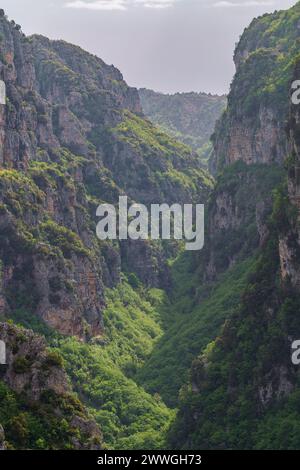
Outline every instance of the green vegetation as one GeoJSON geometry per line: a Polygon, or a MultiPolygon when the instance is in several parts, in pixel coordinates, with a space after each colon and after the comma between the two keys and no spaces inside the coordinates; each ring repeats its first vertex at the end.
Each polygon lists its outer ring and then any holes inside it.
{"type": "MultiPolygon", "coordinates": [[[[107,307],[104,312],[105,330],[105,335],[94,339],[92,344],[83,344],[74,339],[61,339],[58,343],[58,349],[64,358],[67,370],[77,392],[101,426],[105,442],[109,448],[120,449],[158,449],[164,447],[166,432],[174,415],[165,405],[158,394],[150,395],[134,382],[136,372],[150,354],[162,332],[159,322],[158,313],[148,300],[141,300],[148,297],[147,292],[135,291],[124,280],[116,289],[107,291],[107,307]]],[[[162,293],[155,291],[150,296],[154,296],[159,304],[162,300],[162,293]]]]}
{"type": "Polygon", "coordinates": [[[188,381],[190,365],[192,361],[202,350],[210,342],[216,337],[225,319],[230,317],[234,309],[239,304],[241,291],[247,282],[247,277],[253,266],[253,260],[249,259],[236,266],[225,275],[213,286],[205,285],[199,287],[199,281],[197,274],[193,274],[189,258],[185,256],[175,262],[173,268],[176,282],[174,287],[175,297],[171,304],[162,306],[161,312],[166,328],[166,332],[155,348],[150,358],[138,372],[137,381],[152,393],[158,392],[169,406],[176,406],[180,387],[188,381]]]}
{"type": "Polygon", "coordinates": [[[140,89],[139,93],[144,113],[151,121],[154,124],[164,132],[179,141],[187,145],[197,152],[203,165],[207,167],[207,161],[211,150],[211,146],[209,142],[210,137],[214,129],[215,123],[219,118],[226,105],[226,97],[201,93],[177,93],[174,95],[166,95],[145,89],[140,89]]]}
{"type": "MultiPolygon", "coordinates": [[[[239,100],[239,107],[242,107],[244,113],[253,112],[260,106],[265,103],[276,108],[276,112],[287,113],[288,107],[289,85],[296,61],[299,56],[299,39],[297,29],[299,18],[299,10],[300,6],[298,2],[295,6],[288,10],[280,11],[273,14],[267,14],[253,21],[245,31],[240,42],[237,47],[235,53],[237,54],[246,47],[250,54],[248,59],[243,66],[240,67],[235,77],[234,83],[247,83],[250,85],[245,95],[235,93],[235,99],[239,100]]],[[[233,88],[236,92],[235,86],[233,83],[233,88]]]]}
{"type": "Polygon", "coordinates": [[[101,427],[104,437],[104,441],[109,448],[120,449],[156,449],[163,448],[165,444],[164,440],[173,414],[164,404],[159,397],[148,394],[131,379],[127,378],[115,361],[110,359],[104,348],[97,345],[85,345],[73,339],[61,341],[59,348],[66,362],[67,370],[76,390],[101,427]]]}
{"type": "Polygon", "coordinates": [[[290,369],[290,338],[297,337],[300,327],[299,315],[300,297],[298,292],[287,279],[284,283],[280,278],[278,244],[278,235],[283,225],[285,232],[290,225],[285,212],[281,212],[282,200],[281,192],[276,192],[273,212],[269,225],[270,232],[268,241],[260,252],[244,287],[240,302],[224,325],[222,332],[193,363],[191,377],[194,389],[190,385],[182,389],[180,409],[176,422],[169,435],[169,440],[174,448],[231,449],[298,449],[300,445],[299,430],[299,379],[290,369]],[[294,391],[287,398],[284,391],[272,386],[277,380],[294,391]],[[287,223],[282,224],[282,215],[287,223]]]}
{"type": "Polygon", "coordinates": [[[0,379],[0,421],[5,430],[5,437],[8,449],[70,449],[74,448],[74,440],[80,439],[84,442],[85,436],[80,436],[78,428],[73,427],[71,418],[75,415],[80,416],[82,413],[82,406],[75,396],[70,394],[59,396],[52,392],[45,392],[41,397],[40,401],[36,402],[31,402],[22,395],[16,394],[6,385],[0,379]]]}
{"type": "Polygon", "coordinates": [[[125,164],[118,160],[118,166],[115,170],[119,173],[119,185],[123,186],[125,181],[127,190],[136,194],[135,198],[144,199],[144,189],[154,187],[157,194],[157,200],[166,200],[174,202],[175,198],[179,202],[185,198],[184,202],[200,200],[205,201],[214,184],[213,178],[202,167],[199,156],[186,145],[179,142],[155,126],[150,122],[125,110],[122,122],[115,128],[110,131],[123,145],[128,146],[139,155],[143,155],[143,158],[136,167],[134,186],[132,180],[133,164],[132,160],[126,160],[125,164]]]}
{"type": "Polygon", "coordinates": [[[116,130],[124,141],[128,142],[131,145],[144,151],[148,149],[161,152],[163,155],[168,156],[175,152],[179,152],[183,153],[183,159],[185,154],[190,156],[190,148],[170,137],[165,133],[154,127],[151,123],[129,112],[124,113],[125,120],[118,126],[116,130]]]}
{"type": "Polygon", "coordinates": [[[70,259],[73,252],[74,253],[84,256],[89,256],[89,252],[84,246],[81,240],[78,235],[73,232],[65,227],[57,224],[51,220],[49,220],[40,225],[40,231],[43,237],[51,246],[58,247],[61,251],[66,259],[70,259]]]}

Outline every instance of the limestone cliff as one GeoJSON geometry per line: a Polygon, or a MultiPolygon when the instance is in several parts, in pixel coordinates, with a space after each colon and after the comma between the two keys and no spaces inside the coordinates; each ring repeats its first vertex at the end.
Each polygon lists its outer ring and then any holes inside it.
{"type": "Polygon", "coordinates": [[[238,260],[246,257],[261,245],[266,238],[268,229],[266,223],[272,210],[272,191],[284,176],[283,163],[290,152],[291,143],[286,132],[289,108],[289,90],[294,70],[294,65],[299,49],[300,4],[298,3],[291,9],[264,15],[252,21],[241,37],[234,54],[236,71],[230,90],[227,109],[217,124],[212,138],[214,150],[210,163],[212,172],[219,175],[208,213],[208,242],[205,257],[205,279],[213,279],[238,260]]]}
{"type": "MultiPolygon", "coordinates": [[[[252,449],[298,449],[300,444],[296,428],[299,417],[299,367],[292,362],[292,342],[299,339],[300,326],[299,317],[299,282],[300,276],[298,174],[299,158],[299,106],[291,105],[287,129],[287,141],[292,154],[286,156],[286,166],[288,170],[288,185],[284,182],[274,191],[272,215],[266,222],[261,244],[256,257],[256,264],[241,295],[240,302],[224,325],[221,333],[193,363],[191,371],[191,383],[182,392],[182,404],[177,422],[170,435],[172,445],[185,448],[252,449]]],[[[298,79],[300,70],[298,61],[293,78],[298,79]]],[[[226,219],[220,219],[219,223],[226,227],[226,219]]],[[[236,221],[236,214],[232,214],[231,220],[236,221]]]]}
{"type": "Polygon", "coordinates": [[[299,2],[294,7],[286,11],[280,11],[273,14],[267,14],[254,20],[245,31],[236,47],[234,58],[236,72],[228,98],[228,108],[218,123],[213,137],[214,151],[211,161],[211,170],[216,173],[226,165],[241,160],[248,164],[257,163],[282,163],[288,151],[288,143],[285,131],[286,119],[288,111],[288,100],[283,98],[288,95],[290,81],[293,71],[293,60],[297,55],[299,48],[299,2]]]}
{"type": "MultiPolygon", "coordinates": [[[[286,165],[288,169],[288,196],[289,205],[286,199],[286,222],[285,227],[282,227],[279,243],[279,249],[281,268],[281,274],[282,278],[291,282],[294,287],[299,288],[300,284],[300,262],[299,258],[300,246],[300,229],[299,225],[300,217],[300,183],[299,179],[300,159],[300,112],[299,105],[292,104],[289,121],[287,126],[289,138],[291,143],[290,148],[290,153],[286,161],[286,165]]],[[[295,71],[295,78],[297,81],[300,74],[300,63],[298,62],[295,71]]]]}

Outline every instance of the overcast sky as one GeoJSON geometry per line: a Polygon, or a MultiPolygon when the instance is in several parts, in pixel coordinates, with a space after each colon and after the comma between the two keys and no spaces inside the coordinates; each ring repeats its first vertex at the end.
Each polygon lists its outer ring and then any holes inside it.
{"type": "Polygon", "coordinates": [[[203,91],[215,93],[227,93],[234,71],[232,57],[234,46],[243,30],[255,16],[278,9],[283,9],[295,4],[296,0],[1,0],[1,4],[10,18],[19,23],[26,34],[39,33],[54,39],[63,39],[79,45],[119,68],[130,85],[140,87],[147,87],[161,92],[193,91],[203,91]]]}

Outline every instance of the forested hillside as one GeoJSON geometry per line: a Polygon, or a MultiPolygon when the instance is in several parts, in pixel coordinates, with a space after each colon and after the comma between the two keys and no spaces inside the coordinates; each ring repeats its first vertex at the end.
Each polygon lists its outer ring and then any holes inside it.
{"type": "Polygon", "coordinates": [[[226,97],[202,93],[177,93],[173,95],[160,93],[145,89],[140,89],[139,94],[141,101],[142,108],[145,114],[153,123],[178,140],[188,145],[200,155],[202,164],[206,166],[212,148],[210,138],[213,133],[216,121],[218,120],[225,109],[226,105],[226,97]]]}

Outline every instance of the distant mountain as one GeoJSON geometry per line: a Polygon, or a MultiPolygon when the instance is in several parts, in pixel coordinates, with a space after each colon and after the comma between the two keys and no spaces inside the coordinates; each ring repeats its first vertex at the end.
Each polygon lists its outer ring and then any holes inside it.
{"type": "Polygon", "coordinates": [[[139,92],[141,102],[144,113],[152,122],[177,139],[190,146],[202,156],[204,161],[208,158],[211,148],[209,140],[214,130],[215,124],[226,107],[226,96],[210,95],[212,94],[190,92],[190,93],[163,94],[146,89],[140,89],[139,92]]]}

